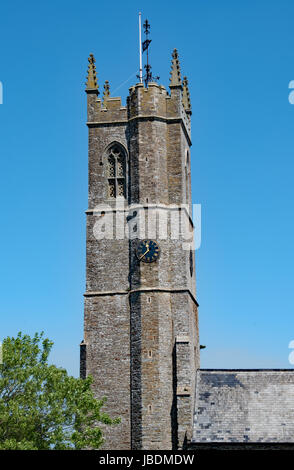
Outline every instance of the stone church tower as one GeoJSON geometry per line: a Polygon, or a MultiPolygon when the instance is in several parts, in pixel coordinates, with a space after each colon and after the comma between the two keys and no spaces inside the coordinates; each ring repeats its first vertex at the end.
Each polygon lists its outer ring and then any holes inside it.
{"type": "Polygon", "coordinates": [[[94,57],[90,55],[86,87],[87,99],[87,123],[89,130],[89,193],[87,215],[87,246],[84,339],[81,345],[81,378],[91,374],[94,379],[94,391],[98,398],[107,397],[105,409],[112,417],[121,417],[121,424],[107,427],[104,432],[106,449],[182,449],[191,438],[193,422],[195,379],[199,363],[198,319],[195,283],[194,250],[188,247],[182,225],[186,225],[193,234],[190,170],[190,131],[191,109],[187,78],[182,80],[177,50],[173,50],[169,93],[163,86],[150,82],[147,88],[140,82],[130,88],[126,106],[122,106],[120,97],[111,97],[108,80],[104,86],[103,100],[100,99],[94,57]],[[144,224],[153,230],[152,234],[143,231],[144,224]],[[182,221],[177,231],[177,220],[182,221]]]}

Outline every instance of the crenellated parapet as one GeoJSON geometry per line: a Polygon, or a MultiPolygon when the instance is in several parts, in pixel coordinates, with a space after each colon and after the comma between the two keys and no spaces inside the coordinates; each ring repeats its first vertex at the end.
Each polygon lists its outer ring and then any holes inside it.
{"type": "Polygon", "coordinates": [[[87,123],[89,126],[94,125],[98,123],[117,122],[127,122],[127,108],[124,106],[122,106],[121,97],[108,97],[107,100],[96,99],[94,102],[88,99],[88,118],[87,123]]]}
{"type": "Polygon", "coordinates": [[[98,98],[99,90],[94,55],[91,53],[88,59],[89,64],[86,84],[87,102],[87,123],[89,126],[102,122],[127,121],[127,110],[125,106],[122,106],[121,97],[110,97],[110,86],[108,81],[105,82],[103,96],[102,100],[98,98]]]}
{"type": "Polygon", "coordinates": [[[150,117],[154,116],[159,117],[166,118],[166,104],[167,92],[164,86],[152,82],[148,84],[148,88],[144,87],[143,83],[139,83],[134,86],[130,88],[129,96],[127,101],[128,105],[128,118],[131,119],[138,117],[150,117]]]}
{"type": "Polygon", "coordinates": [[[167,123],[176,120],[181,121],[184,129],[190,140],[190,120],[191,112],[190,97],[186,77],[182,83],[178,53],[175,48],[172,57],[170,84],[169,83],[170,94],[165,87],[154,82],[149,82],[146,88],[143,83],[139,83],[129,88],[129,95],[127,98],[127,106],[123,106],[121,102],[121,97],[111,97],[109,81],[105,82],[104,86],[103,99],[98,98],[99,93],[94,56],[90,53],[86,88],[86,92],[88,96],[88,126],[94,126],[100,123],[115,122],[128,122],[129,120],[145,118],[154,118],[166,120],[167,123]]]}

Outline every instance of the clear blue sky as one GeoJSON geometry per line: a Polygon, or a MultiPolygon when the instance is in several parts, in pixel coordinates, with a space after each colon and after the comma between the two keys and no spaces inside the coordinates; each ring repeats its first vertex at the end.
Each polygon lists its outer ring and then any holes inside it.
{"type": "Polygon", "coordinates": [[[55,343],[52,361],[67,368],[74,375],[78,375],[79,343],[83,336],[83,294],[85,286],[85,210],[87,206],[87,144],[85,79],[89,52],[93,52],[96,58],[100,88],[107,78],[115,95],[126,97],[129,86],[135,83],[135,77],[120,87],[138,69],[137,22],[138,11],[151,22],[153,71],[161,76],[161,84],[168,86],[171,52],[174,47],[178,48],[183,72],[188,75],[192,102],[192,158],[193,202],[202,204],[202,246],[197,252],[197,292],[200,308],[200,341],[208,347],[202,353],[202,368],[290,368],[288,343],[294,338],[293,296],[294,282],[294,223],[293,218],[294,130],[294,107],[288,103],[288,84],[294,77],[294,0],[235,0],[139,1],[20,1],[3,0],[1,5],[0,56],[0,80],[3,84],[5,102],[0,106],[1,202],[1,261],[0,280],[1,338],[21,331],[30,334],[43,330],[55,343]]]}

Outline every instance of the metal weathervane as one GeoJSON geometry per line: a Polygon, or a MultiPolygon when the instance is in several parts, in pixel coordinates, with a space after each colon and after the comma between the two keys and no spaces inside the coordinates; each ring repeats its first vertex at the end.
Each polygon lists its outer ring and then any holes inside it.
{"type": "Polygon", "coordinates": [[[151,70],[152,67],[149,63],[149,47],[152,40],[149,39],[150,29],[150,25],[147,19],[145,21],[143,25],[145,35],[145,39],[142,43],[141,36],[141,13],[139,13],[139,42],[140,64],[140,74],[136,76],[139,78],[141,83],[142,83],[144,79],[145,87],[148,87],[148,83],[155,80],[159,80],[160,76],[153,76],[151,70]],[[142,70],[142,55],[146,50],[146,65],[144,65],[146,72],[144,76],[142,70]]]}

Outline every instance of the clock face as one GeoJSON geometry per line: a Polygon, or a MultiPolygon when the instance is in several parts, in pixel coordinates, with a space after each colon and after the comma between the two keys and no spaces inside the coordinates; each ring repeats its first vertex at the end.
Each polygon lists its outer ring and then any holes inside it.
{"type": "Polygon", "coordinates": [[[136,252],[137,258],[141,261],[148,263],[150,263],[154,261],[156,261],[159,256],[160,250],[158,245],[155,241],[151,240],[143,240],[138,244],[136,252]]]}

